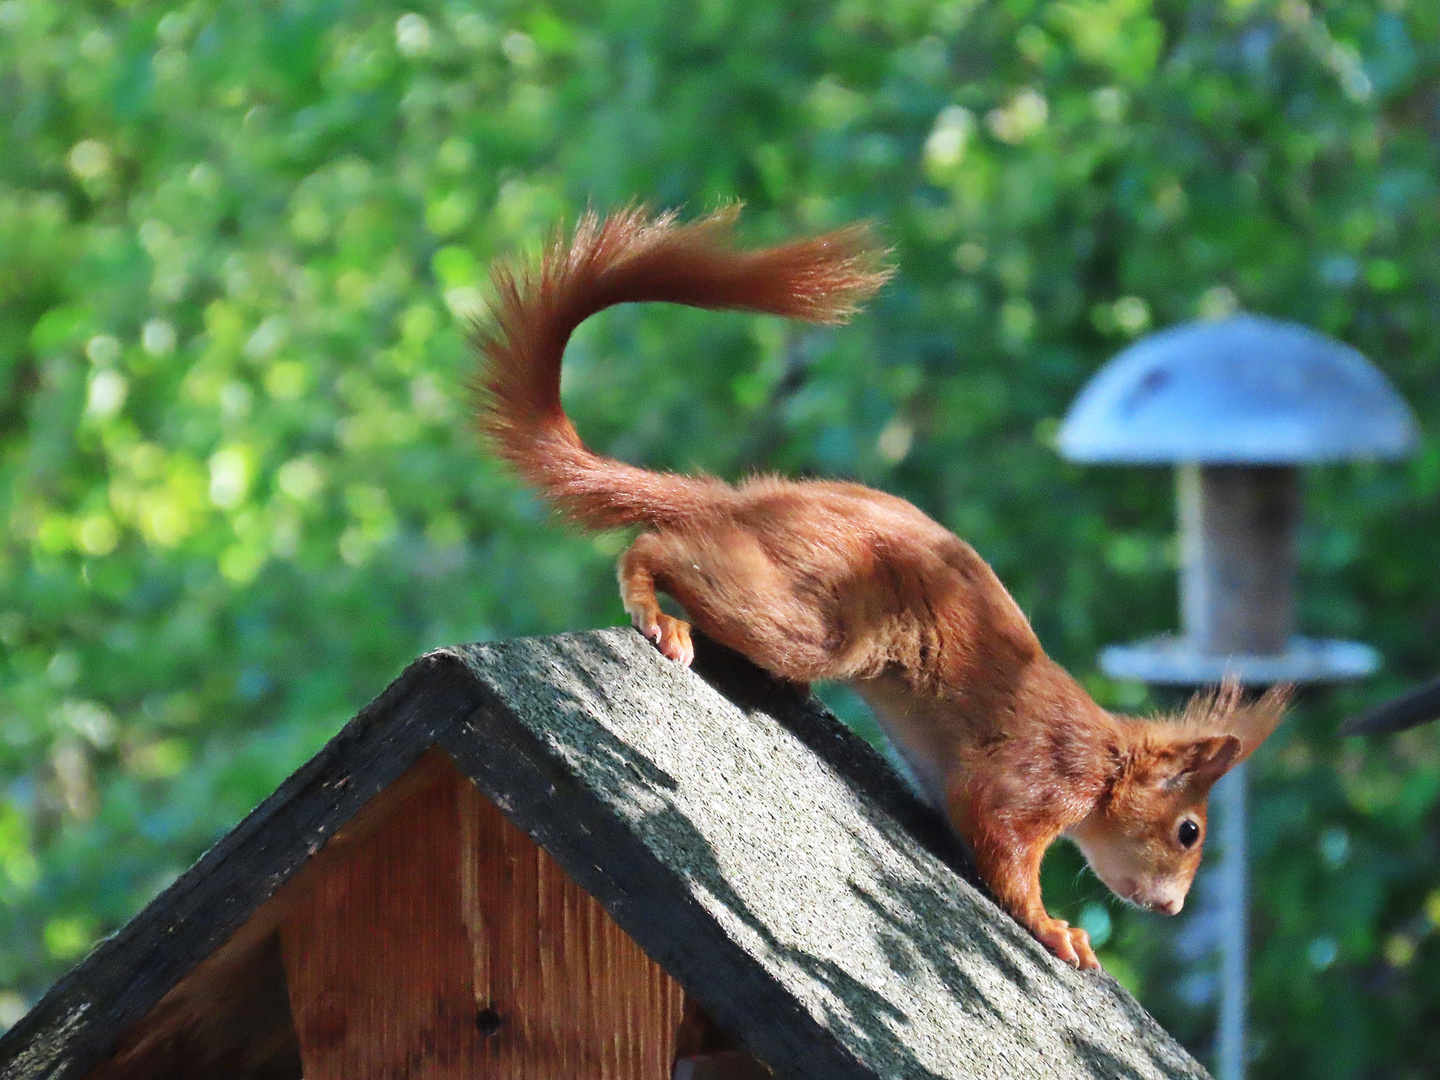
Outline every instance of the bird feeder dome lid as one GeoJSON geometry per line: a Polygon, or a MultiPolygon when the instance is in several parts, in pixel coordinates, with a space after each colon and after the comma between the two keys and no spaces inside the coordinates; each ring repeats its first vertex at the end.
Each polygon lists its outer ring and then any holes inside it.
{"type": "Polygon", "coordinates": [[[1277,465],[1404,456],[1414,448],[1417,430],[1409,408],[1383,374],[1356,350],[1301,325],[1242,314],[1222,321],[1186,324],[1151,335],[1118,354],[1091,379],[1071,407],[1057,436],[1061,453],[1072,461],[1144,464],[1181,462],[1277,465]]]}

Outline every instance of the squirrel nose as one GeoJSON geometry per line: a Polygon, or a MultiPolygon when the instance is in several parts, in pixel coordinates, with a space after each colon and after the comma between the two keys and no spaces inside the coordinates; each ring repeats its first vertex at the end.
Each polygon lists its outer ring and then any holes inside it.
{"type": "Polygon", "coordinates": [[[1183,906],[1183,898],[1173,898],[1154,905],[1156,910],[1167,915],[1174,915],[1179,913],[1183,906]]]}

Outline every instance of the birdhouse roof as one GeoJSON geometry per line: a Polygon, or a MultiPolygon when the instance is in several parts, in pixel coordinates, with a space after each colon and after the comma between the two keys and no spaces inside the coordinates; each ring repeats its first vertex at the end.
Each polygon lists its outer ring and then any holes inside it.
{"type": "Polygon", "coordinates": [[[783,1078],[1096,1077],[1204,1077],[1204,1072],[1108,975],[1076,972],[1055,960],[970,881],[961,849],[938,817],[913,798],[881,758],[811,699],[770,679],[734,655],[704,644],[693,671],[666,660],[632,630],[606,631],[445,649],[420,659],[182,877],[64,978],[0,1042],[0,1078],[80,1078],[96,1067],[164,995],[221,946],[367,803],[435,747],[443,750],[488,799],[537,843],[726,1030],[783,1078]]]}
{"type": "Polygon", "coordinates": [[[1251,315],[1240,315],[1225,320],[1181,325],[1143,338],[1113,358],[1088,383],[1072,405],[1059,432],[1058,443],[1064,457],[1082,462],[1288,464],[1404,456],[1412,450],[1418,436],[1410,409],[1381,372],[1355,349],[1303,326],[1251,315]]]}

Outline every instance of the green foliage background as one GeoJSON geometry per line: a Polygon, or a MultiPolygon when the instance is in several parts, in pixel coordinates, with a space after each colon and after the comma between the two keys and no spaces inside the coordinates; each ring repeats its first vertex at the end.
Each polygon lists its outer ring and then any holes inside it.
{"type": "MultiPolygon", "coordinates": [[[[1440,518],[1440,192],[1440,7],[1420,0],[687,0],[500,0],[407,7],[377,0],[195,0],[190,4],[0,1],[0,971],[0,1020],[10,1022],[59,972],[156,893],[420,652],[443,643],[620,623],[611,565],[625,537],[570,534],[479,452],[466,421],[463,318],[483,308],[489,260],[536,244],[557,221],[638,198],[697,211],[741,198],[747,239],[761,242],[869,216],[894,249],[901,275],[862,319],[835,332],[677,310],[615,310],[583,329],[567,360],[566,401],[592,444],[631,461],[738,476],[754,467],[855,477],[906,495],[977,545],[1032,615],[1043,642],[1109,706],[1146,707],[1143,688],[1106,682],[1093,668],[1099,646],[1176,626],[1172,497],[1164,471],[1072,468],[1051,447],[1059,416],[1096,366],[1145,330],[1242,308],[1300,320],[1356,344],[1386,370],[1422,418],[1423,449],[1411,462],[1317,470],[1306,478],[1303,629],[1377,643],[1386,672],[1361,687],[1313,695],[1256,763],[1255,1076],[1421,1077],[1440,1060],[1440,736],[1432,729],[1369,745],[1333,737],[1339,717],[1435,669],[1440,518]]],[[[1114,906],[1066,850],[1047,866],[1047,898],[1101,932],[1107,962],[1196,1053],[1208,1055],[1214,1006],[1202,932],[1114,906]]]]}

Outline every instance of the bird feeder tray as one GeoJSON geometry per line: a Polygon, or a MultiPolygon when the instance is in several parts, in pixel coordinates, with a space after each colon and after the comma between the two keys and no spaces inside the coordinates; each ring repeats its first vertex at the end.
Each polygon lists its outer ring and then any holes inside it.
{"type": "Polygon", "coordinates": [[[1176,635],[1160,635],[1140,642],[1106,647],[1099,656],[1100,668],[1112,678],[1136,680],[1155,685],[1190,686],[1213,685],[1231,677],[1244,686],[1265,686],[1283,683],[1306,684],[1342,681],[1364,677],[1376,669],[1380,658],[1374,649],[1359,642],[1292,637],[1285,652],[1273,655],[1240,654],[1217,655],[1200,652],[1189,639],[1176,635]]]}

